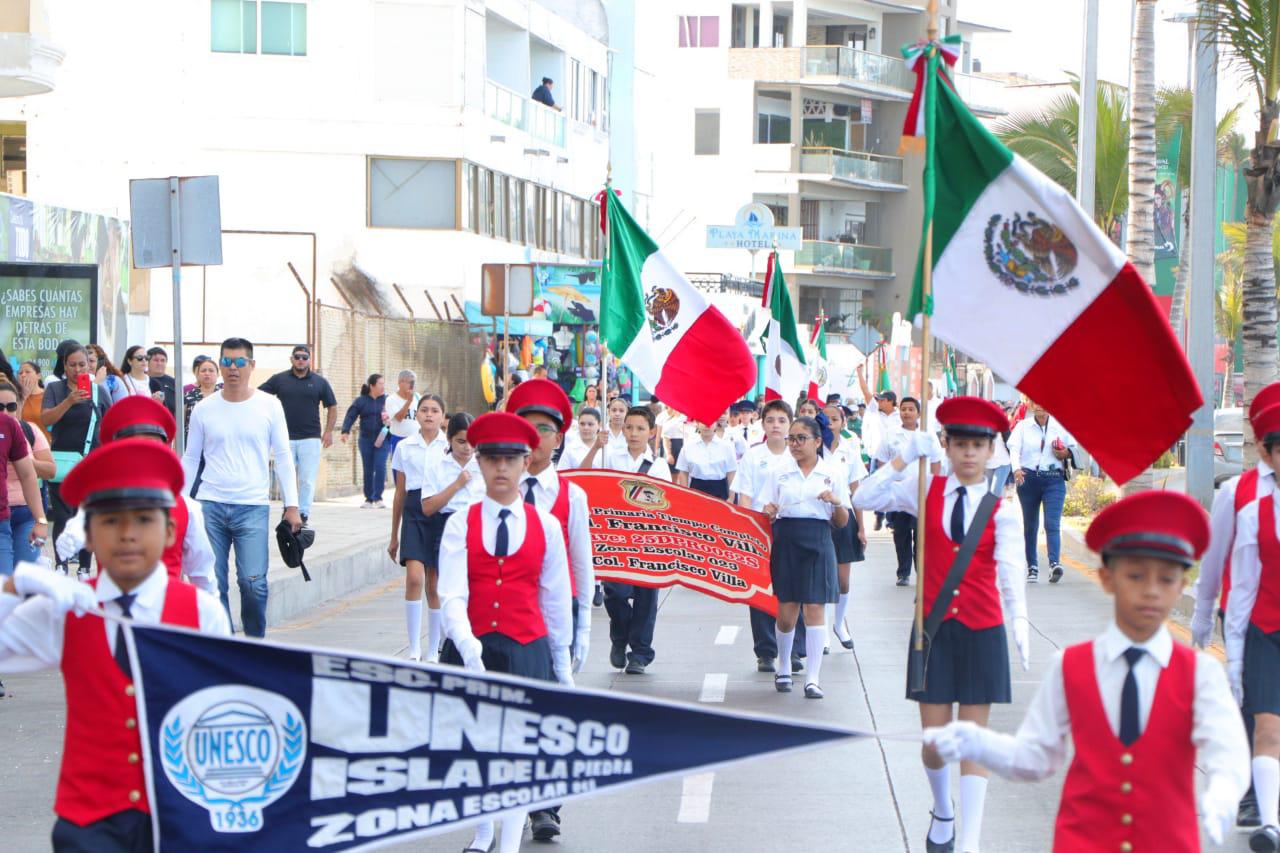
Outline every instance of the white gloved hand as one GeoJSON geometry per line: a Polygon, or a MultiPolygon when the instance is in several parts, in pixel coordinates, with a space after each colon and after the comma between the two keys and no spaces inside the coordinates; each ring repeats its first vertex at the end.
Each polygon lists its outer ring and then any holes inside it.
{"type": "Polygon", "coordinates": [[[78,615],[99,608],[96,593],[92,587],[70,577],[59,574],[45,566],[24,561],[18,563],[13,574],[14,588],[20,596],[40,595],[52,600],[56,613],[61,614],[74,610],[78,615]]]}
{"type": "Polygon", "coordinates": [[[67,561],[76,556],[83,546],[83,538],[74,531],[74,525],[68,525],[55,541],[55,552],[59,561],[67,561]]]}
{"type": "Polygon", "coordinates": [[[1202,608],[1197,607],[1193,616],[1191,624],[1192,643],[1196,647],[1202,649],[1206,648],[1211,638],[1214,621],[1211,608],[1206,614],[1201,612],[1202,608]]]}
{"type": "Polygon", "coordinates": [[[936,453],[936,447],[931,434],[918,430],[902,433],[901,445],[899,456],[905,464],[909,464],[923,458],[932,462],[936,453]]]}
{"type": "Polygon", "coordinates": [[[1221,846],[1234,828],[1239,801],[1234,797],[1225,795],[1222,790],[1223,786],[1214,782],[1220,781],[1215,779],[1210,781],[1201,796],[1200,805],[1201,825],[1205,834],[1215,846],[1221,846]]]}
{"type": "Polygon", "coordinates": [[[955,721],[945,726],[925,729],[922,736],[925,745],[933,747],[945,762],[952,763],[966,760],[979,761],[983,750],[981,742],[982,728],[972,721],[955,721]]]}
{"type": "Polygon", "coordinates": [[[560,647],[553,650],[553,670],[556,680],[563,686],[575,687],[572,672],[570,649],[566,647],[560,647]]]}
{"type": "Polygon", "coordinates": [[[1029,621],[1024,617],[1019,617],[1014,620],[1013,629],[1015,644],[1019,653],[1023,670],[1028,672],[1030,664],[1030,650],[1029,621]]]}
{"type": "Polygon", "coordinates": [[[459,652],[466,670],[476,672],[485,672],[486,668],[482,659],[483,647],[478,638],[472,637],[463,642],[459,647],[459,652]]]}
{"type": "Polygon", "coordinates": [[[1230,688],[1237,705],[1243,705],[1243,687],[1242,682],[1243,662],[1239,660],[1227,662],[1227,672],[1230,688]]]}
{"type": "Polygon", "coordinates": [[[588,655],[590,636],[590,624],[584,625],[580,624],[575,634],[572,650],[572,672],[577,674],[582,668],[588,655]]]}

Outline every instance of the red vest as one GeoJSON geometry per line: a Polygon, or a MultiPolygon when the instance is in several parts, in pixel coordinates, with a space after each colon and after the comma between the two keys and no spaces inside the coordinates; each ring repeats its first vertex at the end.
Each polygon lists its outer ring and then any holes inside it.
{"type": "Polygon", "coordinates": [[[1223,562],[1222,583],[1222,589],[1220,603],[1220,609],[1225,612],[1231,585],[1231,553],[1234,548],[1234,526],[1236,515],[1246,506],[1256,498],[1259,475],[1258,468],[1254,467],[1243,473],[1237,483],[1234,498],[1234,514],[1232,518],[1233,525],[1231,539],[1223,562]]]}
{"type": "Polygon", "coordinates": [[[1199,850],[1194,778],[1196,751],[1192,738],[1196,659],[1192,648],[1175,643],[1170,660],[1158,680],[1146,727],[1136,741],[1126,748],[1110,728],[1099,691],[1091,641],[1067,648],[1063,656],[1062,671],[1075,751],[1065,782],[1055,828],[1054,853],[1079,853],[1083,851],[1157,851],[1173,853],[1199,850]]]}
{"type": "MultiPolygon", "coordinates": [[[[956,591],[945,618],[957,620],[970,629],[979,630],[1002,625],[1002,608],[996,584],[995,535],[996,527],[993,513],[964,576],[956,591]]],[[[929,614],[960,545],[950,538],[944,507],[947,477],[934,476],[926,500],[924,612],[929,614]]]]}
{"type": "MultiPolygon", "coordinates": [[[[569,516],[570,512],[569,493],[570,483],[557,473],[559,481],[559,488],[556,499],[550,510],[551,514],[559,521],[563,536],[567,555],[569,548],[569,516]]],[[[567,561],[571,588],[571,595],[576,599],[577,594],[576,583],[571,563],[567,561]]]]}
{"type": "Polygon", "coordinates": [[[175,523],[175,542],[163,551],[162,560],[166,568],[170,580],[182,580],[182,565],[183,545],[189,522],[189,511],[185,500],[182,496],[178,496],[170,514],[175,523]]]}
{"type": "Polygon", "coordinates": [[[1267,634],[1280,630],[1280,539],[1277,534],[1274,512],[1274,495],[1269,495],[1258,502],[1258,539],[1260,571],[1256,598],[1249,621],[1267,634]]]}
{"type": "Polygon", "coordinates": [[[468,581],[469,587],[468,614],[474,636],[497,632],[524,645],[547,634],[539,602],[539,583],[546,546],[545,534],[538,514],[532,506],[526,509],[526,527],[524,541],[517,552],[504,558],[492,556],[484,547],[482,533],[482,503],[476,503],[469,509],[467,536],[468,581]]]}
{"type": "MultiPolygon", "coordinates": [[[[122,673],[112,654],[101,616],[68,617],[66,621],[61,666],[66,691],[67,717],[62,763],[55,803],[55,813],[74,824],[84,826],[130,808],[150,814],[140,757],[141,748],[133,683],[122,673]]],[[[172,578],[167,585],[161,623],[199,629],[196,588],[172,578]]]]}

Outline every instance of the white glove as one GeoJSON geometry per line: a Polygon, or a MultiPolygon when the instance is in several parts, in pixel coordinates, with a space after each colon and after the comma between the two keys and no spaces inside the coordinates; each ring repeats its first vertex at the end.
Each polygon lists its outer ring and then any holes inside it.
{"type": "Polygon", "coordinates": [[[1019,653],[1023,670],[1028,672],[1030,663],[1030,650],[1029,621],[1024,617],[1019,617],[1014,620],[1013,629],[1015,644],[1019,653]]]}
{"type": "Polygon", "coordinates": [[[80,551],[84,544],[83,537],[74,529],[75,525],[68,525],[55,541],[55,552],[59,560],[64,561],[70,560],[80,551]]]}
{"type": "Polygon", "coordinates": [[[41,595],[51,600],[56,612],[61,615],[73,610],[79,615],[99,607],[95,591],[92,587],[70,577],[58,574],[45,566],[24,561],[18,563],[13,574],[14,588],[20,596],[41,595]]]}
{"type": "Polygon", "coordinates": [[[483,646],[477,638],[471,637],[459,645],[459,652],[466,670],[476,672],[485,672],[486,668],[482,660],[483,646]]]}
{"type": "Polygon", "coordinates": [[[1201,817],[1201,823],[1204,833],[1215,846],[1221,846],[1234,828],[1238,805],[1237,798],[1225,795],[1222,791],[1222,785],[1214,784],[1219,780],[1213,779],[1208,785],[1201,796],[1199,810],[1201,817]]]}
{"type": "Polygon", "coordinates": [[[935,453],[935,447],[932,435],[919,430],[903,433],[902,444],[899,455],[903,462],[909,464],[922,458],[931,460],[935,453]]]}
{"type": "Polygon", "coordinates": [[[946,763],[955,763],[961,761],[979,761],[983,751],[981,740],[983,729],[972,721],[955,721],[943,727],[926,728],[923,733],[923,742],[928,746],[932,746],[946,763]]]}
{"type": "Polygon", "coordinates": [[[560,647],[553,650],[553,671],[557,681],[562,685],[572,687],[574,686],[572,671],[570,649],[566,647],[560,647]]]}
{"type": "Polygon", "coordinates": [[[577,674],[582,668],[588,655],[590,636],[590,624],[584,625],[580,624],[575,634],[572,650],[572,672],[577,674]]]}
{"type": "Polygon", "coordinates": [[[1196,647],[1202,649],[1206,648],[1208,643],[1211,639],[1214,621],[1211,607],[1207,613],[1201,613],[1202,608],[1197,606],[1191,622],[1192,643],[1196,647]]]}
{"type": "Polygon", "coordinates": [[[1242,682],[1243,662],[1239,660],[1227,662],[1227,672],[1230,688],[1237,705],[1243,705],[1243,687],[1242,682]]]}

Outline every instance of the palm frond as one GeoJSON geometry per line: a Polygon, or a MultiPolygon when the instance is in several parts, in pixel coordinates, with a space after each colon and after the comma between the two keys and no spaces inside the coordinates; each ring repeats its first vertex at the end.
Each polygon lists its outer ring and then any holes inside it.
{"type": "Polygon", "coordinates": [[[1215,38],[1230,64],[1246,72],[1254,86],[1260,103],[1275,101],[1280,76],[1280,0],[1206,0],[1205,11],[1200,21],[1207,25],[1210,38],[1215,38]]]}

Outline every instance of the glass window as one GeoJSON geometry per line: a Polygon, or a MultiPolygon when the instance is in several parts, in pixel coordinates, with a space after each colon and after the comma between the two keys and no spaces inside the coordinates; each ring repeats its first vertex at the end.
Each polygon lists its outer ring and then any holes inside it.
{"type": "Polygon", "coordinates": [[[463,220],[458,226],[463,230],[475,231],[477,218],[474,193],[475,189],[475,166],[471,164],[463,164],[461,171],[463,183],[462,195],[464,202],[461,207],[463,220]]]}
{"type": "Polygon", "coordinates": [[[262,54],[302,56],[306,56],[306,19],[307,7],[305,3],[276,2],[263,1],[262,6],[262,37],[261,50],[262,54]]]}
{"type": "Polygon", "coordinates": [[[525,219],[524,232],[524,241],[527,245],[534,246],[539,245],[539,219],[537,210],[540,188],[531,182],[525,181],[524,186],[524,215],[525,219]]]}
{"type": "Polygon", "coordinates": [[[495,236],[504,239],[509,239],[509,225],[507,199],[508,177],[501,175],[495,175],[494,180],[495,196],[494,194],[495,236]]]}
{"type": "Polygon", "coordinates": [[[790,117],[763,113],[758,116],[758,123],[757,142],[763,144],[785,144],[790,143],[790,117]]]}
{"type": "Polygon", "coordinates": [[[718,47],[719,37],[719,16],[679,16],[679,47],[718,47]]]}
{"type": "Polygon", "coordinates": [[[558,248],[557,232],[558,194],[550,190],[542,189],[543,199],[542,212],[543,222],[543,241],[540,247],[547,250],[554,251],[558,248]]]}
{"type": "Polygon", "coordinates": [[[716,110],[695,110],[695,155],[718,155],[720,150],[720,111],[716,110]]]}
{"type": "Polygon", "coordinates": [[[211,50],[215,52],[242,53],[255,53],[257,49],[257,0],[211,0],[211,50]]]}
{"type": "Polygon", "coordinates": [[[455,161],[446,160],[420,160],[385,158],[369,158],[369,225],[376,227],[431,228],[452,229],[456,227],[455,199],[456,195],[455,161]]]}

